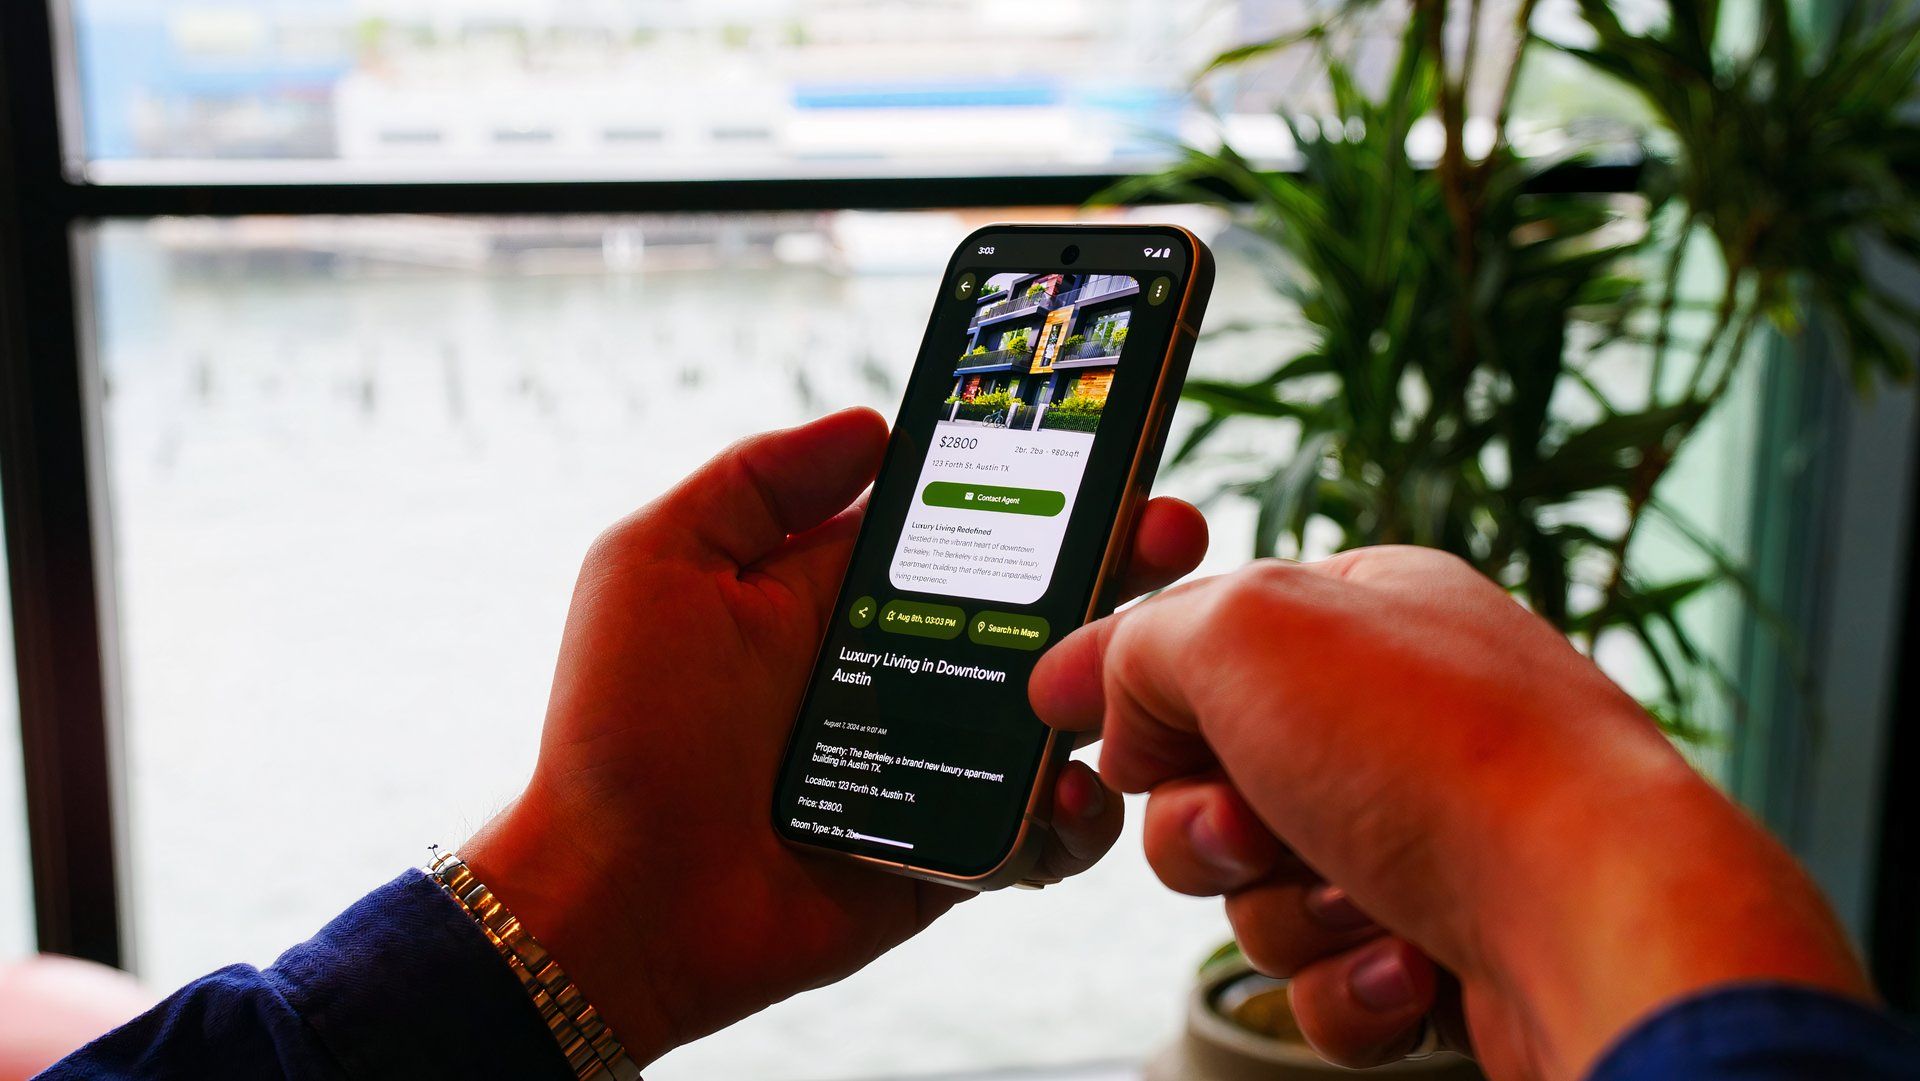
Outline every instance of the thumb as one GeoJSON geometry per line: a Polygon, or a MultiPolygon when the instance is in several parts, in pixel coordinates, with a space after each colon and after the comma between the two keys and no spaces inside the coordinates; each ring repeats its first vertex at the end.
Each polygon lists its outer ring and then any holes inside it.
{"type": "Polygon", "coordinates": [[[834,413],[803,425],[749,437],[727,448],[663,496],[644,514],[653,540],[697,558],[717,559],[738,567],[750,566],[780,548],[788,536],[813,529],[847,507],[874,478],[885,450],[888,432],[886,421],[870,409],[856,408],[834,413]]]}

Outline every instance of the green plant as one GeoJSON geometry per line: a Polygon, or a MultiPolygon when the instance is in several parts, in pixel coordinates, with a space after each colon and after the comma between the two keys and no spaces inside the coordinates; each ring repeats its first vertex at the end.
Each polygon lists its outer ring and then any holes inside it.
{"type": "Polygon", "coordinates": [[[1025,298],[1032,299],[1039,297],[1045,293],[1045,287],[1039,282],[1033,282],[1027,289],[1024,294],[1025,298]]]}
{"type": "Polygon", "coordinates": [[[1064,340],[1063,347],[1067,349],[1071,349],[1086,344],[1088,338],[1083,334],[1073,334],[1064,340]]]}
{"type": "Polygon", "coordinates": [[[1027,327],[1004,335],[1001,344],[1001,350],[1007,352],[1020,352],[1029,348],[1031,341],[1031,330],[1027,327]]]}
{"type": "Polygon", "coordinates": [[[982,288],[979,294],[982,298],[995,295],[1004,291],[1004,285],[1000,283],[990,283],[982,288]]]}
{"type": "MultiPolygon", "coordinates": [[[[1668,25],[1647,34],[1622,29],[1602,0],[1580,0],[1598,42],[1569,52],[1646,96],[1677,138],[1674,160],[1647,168],[1644,197],[1634,202],[1551,194],[1532,185],[1555,161],[1527,161],[1502,137],[1528,49],[1548,48],[1522,32],[1512,54],[1442,49],[1448,0],[1414,0],[1387,88],[1375,97],[1362,93],[1326,26],[1223,54],[1221,66],[1276,48],[1314,47],[1324,59],[1340,124],[1290,124],[1302,159],[1297,176],[1261,171],[1230,149],[1189,151],[1166,173],[1117,186],[1110,199],[1155,195],[1218,203],[1229,190],[1245,225],[1272,245],[1312,343],[1251,381],[1192,380],[1187,395],[1208,410],[1173,458],[1191,461],[1229,424],[1277,424],[1294,436],[1292,451],[1245,468],[1222,491],[1256,500],[1255,554],[1301,551],[1310,522],[1331,528],[1337,547],[1400,542],[1440,547],[1469,559],[1591,650],[1604,638],[1634,641],[1660,682],[1647,704],[1675,732],[1692,733],[1703,694],[1738,702],[1731,681],[1685,629],[1678,613],[1688,601],[1721,586],[1759,604],[1745,567],[1660,496],[1658,485],[1699,425],[1722,400],[1761,326],[1792,336],[1825,326],[1858,379],[1908,375],[1919,314],[1878,284],[1867,251],[1920,259],[1920,201],[1897,178],[1912,175],[1920,140],[1910,109],[1920,64],[1920,28],[1910,19],[1871,29],[1851,18],[1825,48],[1814,48],[1776,0],[1766,0],[1752,46],[1736,60],[1717,48],[1718,0],[1674,0],[1668,25]],[[1633,539],[1648,516],[1700,551],[1706,572],[1652,581],[1631,558],[1633,539]],[[1475,159],[1466,150],[1466,93],[1473,63],[1504,63],[1494,145],[1475,159]],[[1693,235],[1710,236],[1728,281],[1700,331],[1679,286],[1693,235]],[[1431,169],[1409,158],[1406,139],[1416,120],[1438,117],[1446,144],[1431,169]],[[1645,366],[1637,394],[1605,389],[1622,363],[1645,366]]],[[[1534,3],[1522,0],[1519,27],[1527,28],[1534,3]]]]}
{"type": "Polygon", "coordinates": [[[989,350],[983,345],[977,345],[970,351],[969,356],[977,356],[986,354],[989,350]]]}
{"type": "Polygon", "coordinates": [[[1051,410],[1069,414],[1098,415],[1104,411],[1105,399],[1079,394],[1073,394],[1053,403],[1050,407],[1051,410]]]}
{"type": "Polygon", "coordinates": [[[1717,0],[1676,3],[1666,26],[1647,32],[1629,31],[1601,0],[1580,0],[1581,12],[1599,40],[1592,47],[1561,47],[1641,95],[1678,144],[1671,160],[1656,159],[1648,187],[1656,201],[1673,204],[1679,224],[1671,249],[1675,282],[1695,230],[1711,238],[1727,278],[1709,341],[1722,349],[1702,352],[1687,384],[1723,381],[1738,364],[1742,345],[1763,322],[1792,335],[1816,326],[1837,335],[1857,382],[1867,388],[1879,374],[1912,375],[1915,346],[1900,335],[1920,326],[1920,314],[1868,254],[1877,244],[1908,260],[1920,260],[1920,206],[1909,183],[1920,162],[1920,124],[1914,114],[1920,70],[1920,15],[1890,14],[1870,23],[1883,5],[1851,2],[1830,41],[1799,28],[1785,0],[1759,0],[1760,28],[1747,48],[1733,54],[1717,44],[1726,36],[1725,4],[1717,0]]]}
{"type": "Polygon", "coordinates": [[[1105,399],[1078,394],[1073,394],[1052,403],[1041,419],[1040,428],[1045,429],[1090,432],[1096,431],[1104,412],[1105,399]]]}
{"type": "Polygon", "coordinates": [[[1003,413],[1014,403],[1009,391],[1001,390],[982,394],[978,394],[971,399],[958,402],[958,411],[956,415],[959,419],[980,420],[997,413],[1003,413]]]}
{"type": "Polygon", "coordinates": [[[1096,430],[1103,415],[1105,400],[1080,395],[1071,395],[1052,404],[1043,416],[1040,423],[1041,429],[1048,429],[1091,432],[1096,430]]]}

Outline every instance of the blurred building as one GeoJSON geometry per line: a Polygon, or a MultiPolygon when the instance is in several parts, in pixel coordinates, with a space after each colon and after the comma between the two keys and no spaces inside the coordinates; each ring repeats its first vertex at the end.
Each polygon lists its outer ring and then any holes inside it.
{"type": "Polygon", "coordinates": [[[1235,5],[1185,5],[1136,0],[1058,0],[1042,6],[1014,0],[933,0],[906,6],[881,0],[731,0],[698,4],[647,0],[558,3],[548,0],[271,0],[79,0],[75,15],[90,148],[95,159],[332,159],[393,165],[422,160],[523,168],[558,163],[576,173],[743,175],[800,170],[955,172],[1094,169],[1157,157],[1181,127],[1188,78],[1236,32],[1235,5]]]}
{"type": "Polygon", "coordinates": [[[75,5],[75,32],[88,156],[97,159],[182,158],[234,159],[332,157],[336,146],[335,91],[355,64],[352,0],[250,0],[246,2],[156,2],[152,0],[83,0],[75,5]]]}

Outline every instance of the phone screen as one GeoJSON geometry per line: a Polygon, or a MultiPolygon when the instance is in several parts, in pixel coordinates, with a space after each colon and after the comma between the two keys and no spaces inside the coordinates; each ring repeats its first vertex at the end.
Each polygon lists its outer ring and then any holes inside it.
{"type": "Polygon", "coordinates": [[[1027,700],[1027,679],[1042,650],[1085,620],[1173,337],[1193,255],[1174,231],[1035,229],[970,237],[948,268],[783,765],[774,808],[775,825],[791,840],[954,875],[984,875],[1007,857],[1021,823],[1048,741],[1027,700]]]}

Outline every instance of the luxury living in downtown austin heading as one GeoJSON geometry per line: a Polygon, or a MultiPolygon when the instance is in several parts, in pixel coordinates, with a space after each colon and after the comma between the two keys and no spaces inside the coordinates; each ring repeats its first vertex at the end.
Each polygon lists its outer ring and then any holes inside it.
{"type": "Polygon", "coordinates": [[[1006,683],[1009,677],[1006,671],[982,666],[957,664],[943,659],[897,653],[891,650],[864,651],[841,647],[836,666],[829,677],[833,682],[863,686],[872,685],[872,675],[869,669],[879,668],[900,670],[910,675],[927,674],[967,679],[988,683],[1006,683]]]}

